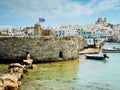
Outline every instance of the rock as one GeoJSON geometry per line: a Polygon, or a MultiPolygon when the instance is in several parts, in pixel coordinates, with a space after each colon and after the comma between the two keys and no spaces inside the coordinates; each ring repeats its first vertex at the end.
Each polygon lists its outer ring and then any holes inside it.
{"type": "MultiPolygon", "coordinates": [[[[29,68],[32,67],[33,68],[32,62],[34,61],[31,59],[27,60],[23,60],[24,65],[22,65],[19,63],[13,63],[9,65],[8,70],[9,68],[9,73],[8,74],[4,74],[0,76],[0,90],[18,90],[18,89],[21,85],[21,78],[23,77],[24,71],[26,68],[26,66],[29,66],[29,68]]],[[[34,64],[34,69],[36,67],[34,64]]]]}
{"type": "Polygon", "coordinates": [[[37,66],[37,65],[33,64],[33,69],[38,67],[37,66]]]}
{"type": "Polygon", "coordinates": [[[23,64],[25,65],[25,68],[29,69],[33,69],[33,64],[32,66],[33,60],[31,59],[27,59],[29,60],[23,60],[23,64]]]}
{"type": "Polygon", "coordinates": [[[19,81],[22,77],[23,79],[23,75],[26,70],[26,68],[22,65],[18,63],[13,63],[9,65],[9,72],[11,75],[16,76],[19,81]]]}
{"type": "Polygon", "coordinates": [[[0,76],[0,88],[1,88],[0,90],[17,90],[18,87],[19,87],[19,83],[20,81],[18,81],[17,77],[14,76],[10,74],[4,74],[0,76]],[[2,83],[1,82],[2,82],[2,83]],[[2,85],[1,85],[2,84],[2,85]]]}
{"type": "Polygon", "coordinates": [[[29,60],[23,60],[23,63],[30,65],[32,65],[33,61],[32,59],[27,59],[29,60]]]}
{"type": "Polygon", "coordinates": [[[4,85],[2,80],[0,80],[0,90],[4,90],[4,85]]]}
{"type": "Polygon", "coordinates": [[[13,67],[15,68],[11,68],[9,71],[10,74],[17,77],[19,81],[20,80],[23,78],[23,72],[24,74],[23,68],[13,67]]]}
{"type": "Polygon", "coordinates": [[[19,63],[11,63],[8,68],[10,69],[16,67],[20,68],[24,68],[24,66],[19,63]]]}

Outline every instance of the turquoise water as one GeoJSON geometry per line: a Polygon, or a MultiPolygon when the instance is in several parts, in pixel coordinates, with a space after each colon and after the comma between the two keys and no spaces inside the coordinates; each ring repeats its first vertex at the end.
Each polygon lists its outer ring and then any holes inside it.
{"type": "MultiPolygon", "coordinates": [[[[79,59],[75,60],[61,62],[47,63],[41,64],[37,64],[37,68],[33,69],[34,70],[29,70],[29,72],[25,74],[23,80],[22,78],[22,83],[21,90],[120,90],[120,68],[120,53],[108,53],[107,55],[110,57],[109,60],[104,61],[100,61],[90,60],[85,59],[84,55],[80,55],[79,59]]],[[[120,44],[118,43],[107,43],[103,46],[106,47],[111,47],[115,46],[120,47],[120,44]]],[[[0,73],[2,73],[7,69],[6,65],[1,65],[5,67],[2,69],[0,69],[0,73]]],[[[99,53],[102,54],[102,52],[99,53]]]]}

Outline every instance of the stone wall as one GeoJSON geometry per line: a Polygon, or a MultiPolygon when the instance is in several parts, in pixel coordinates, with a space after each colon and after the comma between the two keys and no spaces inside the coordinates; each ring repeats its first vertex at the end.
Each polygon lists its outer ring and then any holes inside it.
{"type": "Polygon", "coordinates": [[[26,59],[26,52],[30,52],[31,56],[31,57],[34,61],[34,63],[43,62],[57,61],[66,60],[74,59],[79,57],[79,50],[80,50],[87,46],[87,44],[83,37],[78,37],[72,36],[66,37],[62,37],[46,36],[42,36],[40,37],[0,37],[0,62],[7,63],[16,62],[20,62],[24,59],[26,59]]]}

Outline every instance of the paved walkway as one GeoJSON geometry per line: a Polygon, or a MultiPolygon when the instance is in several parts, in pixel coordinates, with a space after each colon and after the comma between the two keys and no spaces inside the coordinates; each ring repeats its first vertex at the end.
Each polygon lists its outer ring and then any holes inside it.
{"type": "Polygon", "coordinates": [[[95,48],[87,48],[89,49],[85,49],[79,52],[80,55],[85,54],[98,54],[100,50],[101,49],[95,48]]]}

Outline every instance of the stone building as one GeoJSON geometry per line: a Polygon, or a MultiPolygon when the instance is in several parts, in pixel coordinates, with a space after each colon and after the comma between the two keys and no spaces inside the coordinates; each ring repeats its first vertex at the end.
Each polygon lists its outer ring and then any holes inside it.
{"type": "Polygon", "coordinates": [[[65,60],[69,60],[79,58],[79,51],[83,49],[83,48],[87,46],[87,43],[85,39],[81,37],[71,36],[62,37],[50,36],[42,36],[38,37],[34,37],[36,38],[30,37],[0,37],[0,62],[5,63],[16,62],[20,62],[26,58],[26,52],[29,52],[31,55],[31,59],[35,60],[33,61],[34,63],[43,62],[60,61],[65,60]]]}
{"type": "Polygon", "coordinates": [[[42,29],[40,24],[38,23],[37,22],[34,26],[34,36],[37,37],[41,36],[42,34],[42,29]]]}
{"type": "Polygon", "coordinates": [[[83,48],[87,46],[87,42],[86,41],[83,37],[71,36],[66,36],[58,37],[54,35],[53,34],[51,30],[47,29],[42,29],[40,24],[38,23],[37,23],[33,26],[35,27],[29,27],[25,28],[26,32],[27,33],[29,32],[26,31],[32,30],[33,30],[34,34],[34,37],[0,37],[0,60],[1,60],[0,62],[6,63],[11,62],[20,62],[26,58],[26,52],[29,52],[31,56],[31,59],[33,59],[35,63],[42,62],[60,61],[65,60],[69,60],[79,58],[79,51],[83,49],[83,48]]]}
{"type": "Polygon", "coordinates": [[[34,36],[34,27],[26,27],[25,29],[24,27],[24,32],[26,36],[34,36]]]}
{"type": "Polygon", "coordinates": [[[42,30],[42,35],[44,36],[48,36],[53,35],[53,32],[50,30],[45,29],[47,30],[42,30]]]}
{"type": "Polygon", "coordinates": [[[101,24],[106,25],[107,23],[107,18],[102,19],[101,17],[99,18],[98,19],[95,23],[97,24],[101,24]]]}
{"type": "Polygon", "coordinates": [[[32,36],[36,37],[45,36],[53,35],[52,31],[49,29],[43,29],[39,23],[37,23],[33,26],[35,27],[28,27],[24,28],[24,29],[26,36],[32,36]]]}

